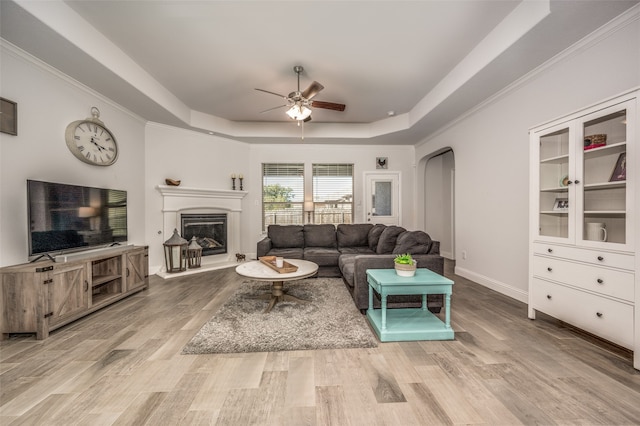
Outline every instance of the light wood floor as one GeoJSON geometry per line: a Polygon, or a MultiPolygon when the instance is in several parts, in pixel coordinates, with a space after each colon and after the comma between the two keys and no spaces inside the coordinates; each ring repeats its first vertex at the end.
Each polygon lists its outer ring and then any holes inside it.
{"type": "Polygon", "coordinates": [[[33,336],[14,336],[0,344],[0,425],[192,425],[341,425],[516,424],[640,424],[640,373],[632,368],[630,354],[581,336],[546,316],[533,322],[526,318],[526,306],[450,273],[446,274],[455,280],[452,317],[456,341],[385,343],[374,349],[358,349],[212,355],[180,355],[181,349],[242,281],[231,269],[166,280],[151,277],[150,289],[52,333],[46,341],[36,341],[33,336]]]}

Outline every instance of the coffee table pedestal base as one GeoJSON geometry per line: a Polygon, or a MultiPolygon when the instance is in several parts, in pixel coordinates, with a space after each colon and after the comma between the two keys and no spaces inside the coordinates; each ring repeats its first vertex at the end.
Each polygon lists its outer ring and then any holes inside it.
{"type": "Polygon", "coordinates": [[[429,311],[418,308],[407,308],[403,309],[386,309],[386,329],[382,328],[382,309],[368,309],[366,315],[369,320],[372,327],[382,342],[403,341],[432,340],[454,340],[454,332],[452,328],[447,326],[437,317],[429,311]]]}
{"type": "Polygon", "coordinates": [[[271,294],[266,294],[258,296],[258,299],[270,300],[268,307],[265,309],[264,313],[269,313],[272,309],[278,302],[289,301],[301,303],[310,303],[310,301],[304,300],[287,294],[283,289],[284,281],[273,281],[271,289],[271,294]]]}

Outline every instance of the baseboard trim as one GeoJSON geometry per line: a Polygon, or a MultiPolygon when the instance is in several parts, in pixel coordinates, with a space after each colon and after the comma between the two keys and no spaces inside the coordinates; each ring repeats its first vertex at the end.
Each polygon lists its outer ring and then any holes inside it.
{"type": "Polygon", "coordinates": [[[524,303],[528,303],[528,292],[511,286],[474,272],[467,269],[456,266],[454,273],[460,276],[475,282],[495,291],[524,303]]]}

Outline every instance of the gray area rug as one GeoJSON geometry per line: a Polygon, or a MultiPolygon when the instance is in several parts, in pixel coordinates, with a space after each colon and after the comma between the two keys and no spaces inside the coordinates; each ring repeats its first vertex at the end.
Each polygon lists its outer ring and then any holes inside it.
{"type": "Polygon", "coordinates": [[[311,278],[298,281],[284,283],[284,288],[287,293],[302,299],[311,301],[312,303],[280,302],[268,313],[263,313],[269,302],[255,298],[259,294],[270,293],[270,283],[248,280],[243,283],[217,313],[201,329],[183,349],[182,354],[234,353],[346,348],[366,348],[377,347],[378,341],[366,322],[366,318],[359,312],[341,279],[333,278],[311,278]]]}

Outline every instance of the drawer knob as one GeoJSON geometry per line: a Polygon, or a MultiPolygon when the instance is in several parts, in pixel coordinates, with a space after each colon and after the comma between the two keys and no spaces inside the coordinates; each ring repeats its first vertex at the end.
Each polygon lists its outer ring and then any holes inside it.
{"type": "Polygon", "coordinates": [[[605,259],[601,256],[598,256],[597,259],[598,261],[602,261],[605,259]]]}
{"type": "Polygon", "coordinates": [[[602,284],[603,282],[603,280],[599,278],[598,277],[597,282],[598,284],[602,284]]]}
{"type": "Polygon", "coordinates": [[[603,315],[601,312],[598,312],[596,313],[597,317],[601,318],[603,315]]]}
{"type": "Polygon", "coordinates": [[[545,296],[547,297],[547,299],[551,300],[552,298],[552,296],[550,295],[545,296]]]}
{"type": "Polygon", "coordinates": [[[552,272],[552,269],[553,268],[549,267],[546,269],[550,272],[552,272]]]}
{"type": "Polygon", "coordinates": [[[553,251],[553,249],[549,248],[547,249],[548,253],[552,253],[553,251]]]}

